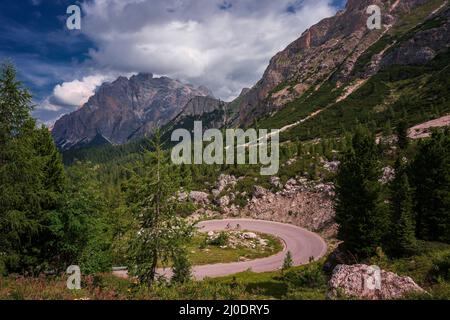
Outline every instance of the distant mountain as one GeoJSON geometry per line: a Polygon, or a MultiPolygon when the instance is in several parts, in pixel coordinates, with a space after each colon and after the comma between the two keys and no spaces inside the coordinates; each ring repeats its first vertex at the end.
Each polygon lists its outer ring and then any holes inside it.
{"type": "Polygon", "coordinates": [[[203,130],[226,127],[228,123],[228,119],[231,118],[228,109],[229,104],[213,97],[204,97],[200,96],[194,98],[189,101],[180,114],[179,114],[166,125],[162,127],[162,140],[170,145],[172,145],[170,141],[172,132],[177,129],[185,129],[193,132],[195,121],[201,121],[202,123],[203,130]]]}
{"type": "Polygon", "coordinates": [[[213,95],[206,87],[194,87],[166,77],[156,78],[151,74],[139,74],[130,78],[120,77],[113,82],[103,84],[84,106],[72,113],[64,116],[55,123],[52,132],[54,138],[59,148],[63,150],[80,147],[96,145],[100,143],[123,144],[131,140],[145,136],[151,133],[155,126],[163,126],[177,116],[194,97],[200,96],[205,97],[213,95]]]}

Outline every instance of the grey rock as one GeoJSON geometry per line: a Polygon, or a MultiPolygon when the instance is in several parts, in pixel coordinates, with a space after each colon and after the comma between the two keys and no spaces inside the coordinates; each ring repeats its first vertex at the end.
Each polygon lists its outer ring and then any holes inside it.
{"type": "Polygon", "coordinates": [[[329,286],[328,297],[332,299],[342,297],[355,297],[360,299],[375,300],[384,300],[399,299],[404,297],[409,294],[416,293],[422,293],[425,291],[420,287],[409,277],[403,277],[391,272],[385,271],[373,266],[359,264],[357,265],[338,265],[334,270],[331,278],[329,282],[329,286]]]}

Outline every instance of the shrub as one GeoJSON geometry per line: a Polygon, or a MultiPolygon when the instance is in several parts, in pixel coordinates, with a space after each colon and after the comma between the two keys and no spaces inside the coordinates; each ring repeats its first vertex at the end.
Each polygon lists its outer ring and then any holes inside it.
{"type": "Polygon", "coordinates": [[[191,271],[191,264],[189,260],[185,251],[181,251],[179,254],[174,257],[173,266],[173,273],[172,282],[177,283],[184,283],[190,280],[191,276],[192,276],[191,271]]]}
{"type": "Polygon", "coordinates": [[[310,264],[301,269],[291,270],[285,273],[283,277],[283,280],[288,283],[289,286],[308,288],[322,288],[326,286],[326,277],[320,265],[318,264],[310,264]]]}
{"type": "Polygon", "coordinates": [[[288,251],[283,262],[282,270],[284,271],[289,269],[292,268],[293,264],[292,253],[289,251],[288,251]]]}
{"type": "Polygon", "coordinates": [[[450,281],[450,254],[448,254],[434,263],[432,269],[429,274],[430,281],[434,282],[449,281],[450,281]]]}
{"type": "Polygon", "coordinates": [[[225,232],[221,232],[218,236],[218,237],[209,241],[209,244],[215,246],[224,246],[228,244],[229,235],[225,232]]]}

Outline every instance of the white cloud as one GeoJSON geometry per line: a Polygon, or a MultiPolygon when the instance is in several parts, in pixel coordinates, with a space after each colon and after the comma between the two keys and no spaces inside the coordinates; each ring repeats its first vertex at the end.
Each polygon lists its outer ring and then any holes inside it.
{"type": "Polygon", "coordinates": [[[48,97],[41,101],[43,102],[37,103],[37,109],[40,110],[51,111],[56,112],[61,110],[61,106],[53,104],[54,103],[50,102],[50,98],[48,97]]]}
{"type": "MultiPolygon", "coordinates": [[[[238,95],[243,87],[252,86],[262,75],[272,56],[298,37],[306,29],[323,18],[333,15],[335,11],[328,0],[228,0],[156,0],[152,1],[134,0],[97,0],[84,3],[83,8],[84,18],[82,31],[95,43],[97,49],[91,50],[89,54],[92,60],[99,69],[121,73],[148,72],[165,75],[199,85],[206,85],[219,97],[228,100],[238,95]]],[[[72,88],[78,88],[79,94],[74,96],[68,94],[70,90],[66,90],[62,101],[71,102],[79,101],[87,95],[88,89],[82,94],[79,83],[72,83],[72,88]]]]}
{"type": "Polygon", "coordinates": [[[87,102],[90,97],[95,93],[95,89],[105,81],[109,81],[111,77],[103,75],[93,75],[84,77],[80,80],[74,80],[70,82],[65,82],[54,87],[53,94],[50,99],[47,99],[48,105],[41,106],[41,108],[48,110],[54,106],[62,105],[65,106],[80,107],[87,102]]]}

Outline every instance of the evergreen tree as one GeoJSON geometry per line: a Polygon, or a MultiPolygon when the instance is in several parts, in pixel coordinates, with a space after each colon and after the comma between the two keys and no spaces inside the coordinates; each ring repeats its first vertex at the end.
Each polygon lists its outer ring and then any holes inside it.
{"type": "MultiPolygon", "coordinates": [[[[7,140],[19,134],[26,122],[32,120],[29,114],[32,109],[31,100],[31,96],[27,89],[23,88],[22,84],[16,80],[16,72],[14,66],[9,63],[5,63],[1,66],[0,83],[0,156],[2,155],[1,151],[4,147],[7,140]]],[[[2,158],[0,158],[0,165],[2,162],[2,158]]]]}
{"type": "Polygon", "coordinates": [[[4,64],[0,76],[0,230],[0,252],[4,253],[0,258],[3,271],[27,274],[40,272],[51,264],[52,257],[59,254],[52,249],[55,238],[51,231],[52,215],[60,209],[62,205],[61,193],[64,188],[64,171],[59,154],[47,128],[36,129],[35,121],[30,117],[31,105],[31,97],[27,90],[15,78],[15,71],[13,66],[9,64],[4,64]]]}
{"type": "Polygon", "coordinates": [[[396,130],[396,134],[398,139],[398,145],[401,150],[405,150],[409,146],[408,129],[407,123],[404,121],[400,121],[397,126],[396,130]]]}
{"type": "Polygon", "coordinates": [[[399,256],[408,255],[413,253],[416,247],[415,228],[415,224],[413,210],[413,194],[406,171],[401,159],[400,157],[396,163],[395,170],[396,176],[390,187],[391,197],[390,209],[391,215],[391,231],[388,240],[390,243],[390,250],[394,255],[399,256]]]}
{"type": "Polygon", "coordinates": [[[178,178],[161,147],[159,131],[155,133],[153,143],[154,153],[146,153],[144,166],[145,170],[142,177],[137,176],[133,178],[132,187],[128,196],[128,202],[137,221],[138,229],[131,245],[132,261],[134,268],[133,273],[138,276],[141,282],[151,286],[155,280],[158,263],[165,265],[170,261],[175,261],[181,249],[191,235],[192,229],[181,218],[176,215],[176,203],[175,195],[179,187],[178,178]]]}
{"type": "Polygon", "coordinates": [[[192,275],[191,270],[191,264],[188,258],[186,251],[186,250],[181,249],[173,258],[173,273],[172,282],[179,283],[184,283],[190,280],[192,275]]]}
{"type": "Polygon", "coordinates": [[[415,189],[414,197],[416,201],[415,209],[417,226],[416,230],[418,238],[431,241],[440,241],[450,243],[450,133],[447,129],[445,132],[434,132],[431,138],[420,143],[417,154],[411,166],[411,175],[414,189],[415,189]]]}
{"type": "Polygon", "coordinates": [[[379,157],[374,137],[366,128],[358,127],[353,137],[350,149],[345,152],[336,180],[336,221],[340,226],[338,234],[338,238],[344,241],[344,246],[354,254],[366,256],[374,253],[377,247],[381,245],[382,238],[385,234],[388,223],[388,218],[381,191],[381,186],[379,181],[380,171],[379,157]]]}
{"type": "Polygon", "coordinates": [[[385,136],[389,136],[392,135],[392,127],[390,119],[387,119],[387,120],[384,125],[383,129],[383,133],[385,136]]]}

